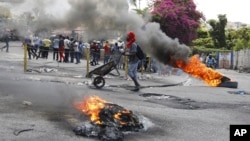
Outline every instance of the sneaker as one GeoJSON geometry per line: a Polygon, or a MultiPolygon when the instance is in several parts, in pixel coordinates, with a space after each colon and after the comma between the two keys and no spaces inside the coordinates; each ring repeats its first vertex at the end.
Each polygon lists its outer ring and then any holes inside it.
{"type": "Polygon", "coordinates": [[[132,91],[136,92],[140,90],[140,87],[136,86],[135,87],[135,88],[130,91],[132,91]]]}

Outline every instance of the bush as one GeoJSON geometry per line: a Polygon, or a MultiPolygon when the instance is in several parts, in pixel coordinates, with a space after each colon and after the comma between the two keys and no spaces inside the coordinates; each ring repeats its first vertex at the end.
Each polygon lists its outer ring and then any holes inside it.
{"type": "Polygon", "coordinates": [[[232,50],[219,49],[211,48],[207,48],[199,46],[195,46],[191,48],[192,52],[192,55],[204,53],[206,54],[211,53],[212,54],[216,54],[216,52],[229,52],[232,50]]]}

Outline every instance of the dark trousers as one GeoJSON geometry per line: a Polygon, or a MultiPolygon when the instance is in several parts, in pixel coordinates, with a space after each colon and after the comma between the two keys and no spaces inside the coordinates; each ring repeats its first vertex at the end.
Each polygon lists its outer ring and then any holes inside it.
{"type": "Polygon", "coordinates": [[[49,47],[44,47],[44,56],[47,60],[48,59],[49,49],[49,47]]]}
{"type": "Polygon", "coordinates": [[[44,47],[42,46],[40,46],[38,54],[38,55],[37,59],[39,57],[44,58],[44,47]]]}
{"type": "Polygon", "coordinates": [[[9,43],[8,42],[4,42],[7,44],[1,48],[1,52],[4,48],[6,48],[6,52],[10,51],[9,50],[9,43]]]}
{"type": "Polygon", "coordinates": [[[39,56],[40,57],[48,59],[49,47],[45,47],[41,46],[39,50],[39,52],[37,56],[37,60],[39,56]]]}
{"type": "Polygon", "coordinates": [[[58,53],[59,49],[57,48],[53,48],[53,60],[56,60],[54,59],[58,60],[58,55],[59,57],[58,53]]]}
{"type": "Polygon", "coordinates": [[[68,49],[63,50],[65,51],[64,63],[65,62],[69,62],[69,56],[70,50],[68,49]]]}
{"type": "Polygon", "coordinates": [[[104,58],[104,64],[107,64],[110,60],[110,55],[105,55],[104,58]]]}
{"type": "Polygon", "coordinates": [[[75,54],[74,50],[70,49],[70,62],[73,63],[74,61],[75,54]]]}
{"type": "Polygon", "coordinates": [[[79,52],[75,52],[76,63],[80,63],[80,59],[81,53],[79,52]]]}
{"type": "Polygon", "coordinates": [[[27,48],[28,56],[30,60],[32,57],[32,55],[34,59],[36,57],[37,59],[36,49],[32,46],[28,45],[27,48]]]}
{"type": "Polygon", "coordinates": [[[27,47],[27,50],[29,59],[31,59],[31,48],[29,47],[27,47]]]}

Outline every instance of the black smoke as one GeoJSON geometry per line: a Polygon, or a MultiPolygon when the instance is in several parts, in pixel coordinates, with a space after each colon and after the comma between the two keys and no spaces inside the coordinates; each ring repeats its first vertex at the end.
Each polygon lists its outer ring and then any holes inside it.
{"type": "Polygon", "coordinates": [[[86,33],[89,39],[94,39],[92,38],[101,39],[99,38],[108,39],[113,38],[119,35],[123,35],[125,38],[127,31],[134,31],[136,35],[136,40],[142,47],[144,51],[150,54],[156,58],[161,62],[165,64],[169,64],[170,58],[173,60],[185,60],[189,57],[190,50],[188,46],[179,43],[178,39],[173,39],[169,37],[163,32],[162,32],[158,23],[153,23],[143,18],[134,11],[129,8],[129,2],[125,0],[35,0],[25,0],[19,7],[15,5],[15,9],[18,9],[20,7],[24,10],[30,11],[36,17],[35,21],[32,26],[29,30],[31,33],[39,30],[44,29],[53,30],[62,28],[71,30],[77,27],[84,27],[86,33]],[[28,8],[23,8],[26,6],[28,8]]]}

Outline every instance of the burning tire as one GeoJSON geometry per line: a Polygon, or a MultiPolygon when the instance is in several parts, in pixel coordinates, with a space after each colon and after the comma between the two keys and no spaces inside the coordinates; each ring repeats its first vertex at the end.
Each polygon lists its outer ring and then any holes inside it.
{"type": "Polygon", "coordinates": [[[238,82],[232,81],[227,81],[222,83],[217,87],[221,87],[232,88],[237,88],[238,86],[238,82]]]}
{"type": "Polygon", "coordinates": [[[100,89],[101,88],[105,85],[105,81],[103,77],[99,76],[97,76],[96,78],[95,76],[93,83],[95,87],[100,89]]]}

